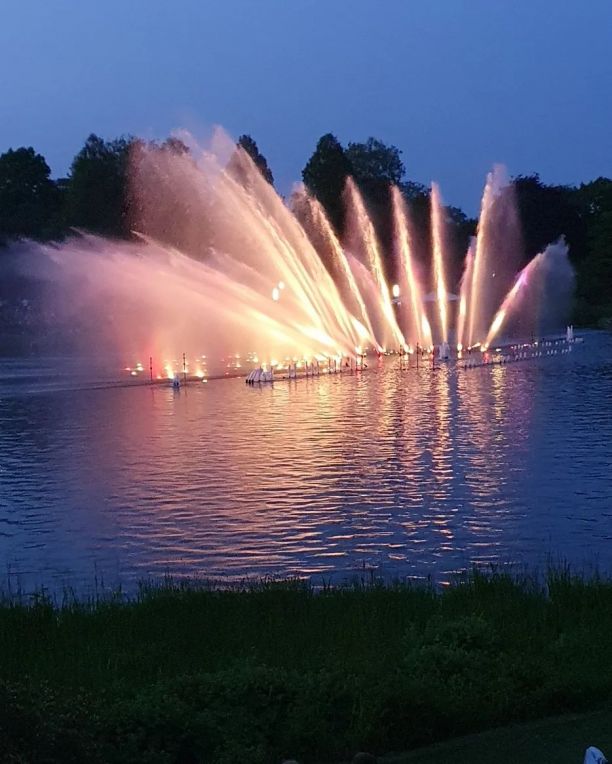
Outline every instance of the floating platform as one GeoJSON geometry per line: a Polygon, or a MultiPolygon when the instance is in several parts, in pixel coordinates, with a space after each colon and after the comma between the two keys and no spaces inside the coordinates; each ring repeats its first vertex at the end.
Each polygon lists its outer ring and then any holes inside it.
{"type": "MultiPolygon", "coordinates": [[[[484,351],[478,348],[466,351],[437,353],[437,350],[420,353],[388,354],[397,356],[406,368],[426,368],[435,369],[450,366],[459,370],[466,370],[538,359],[566,354],[572,352],[574,346],[583,342],[583,337],[576,337],[572,334],[571,338],[563,337],[544,338],[527,342],[517,342],[497,345],[484,351]]],[[[280,371],[265,371],[257,369],[250,372],[245,381],[251,385],[260,385],[280,381],[302,379],[333,374],[362,372],[368,369],[368,363],[364,357],[357,363],[353,361],[328,367],[328,364],[313,364],[300,368],[294,365],[280,371]]]]}
{"type": "Polygon", "coordinates": [[[572,335],[571,339],[559,338],[544,339],[535,341],[496,346],[485,351],[467,352],[456,359],[457,368],[468,369],[494,365],[503,365],[516,362],[531,360],[570,353],[575,345],[583,342],[583,338],[572,335]]]}
{"type": "Polygon", "coordinates": [[[491,366],[508,364],[568,354],[585,340],[581,337],[574,337],[572,332],[571,337],[553,337],[495,345],[484,351],[478,348],[458,352],[449,348],[449,353],[439,354],[438,349],[408,353],[391,352],[380,356],[369,356],[345,357],[341,361],[334,359],[318,362],[300,362],[270,371],[260,367],[245,373],[245,369],[236,369],[204,376],[183,372],[171,377],[150,376],[143,370],[137,375],[124,380],[97,385],[95,387],[163,386],[178,390],[182,387],[226,379],[243,378],[248,386],[258,386],[283,381],[295,381],[325,376],[361,373],[375,367],[379,367],[385,358],[397,358],[404,369],[437,369],[448,367],[463,371],[491,366]]]}

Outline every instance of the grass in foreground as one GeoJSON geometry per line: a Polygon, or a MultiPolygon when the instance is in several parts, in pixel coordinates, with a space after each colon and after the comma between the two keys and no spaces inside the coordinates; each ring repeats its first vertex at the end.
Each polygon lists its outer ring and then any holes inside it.
{"type": "Polygon", "coordinates": [[[400,751],[505,724],[602,706],[612,691],[612,582],[580,579],[563,572],[550,575],[546,585],[505,575],[474,575],[467,581],[439,592],[427,587],[377,586],[314,592],[303,584],[264,584],[230,592],[170,586],[142,591],[137,601],[70,605],[58,609],[42,599],[30,606],[5,603],[0,612],[0,760],[19,762],[203,762],[219,764],[271,764],[293,756],[303,764],[349,759],[356,750],[400,751]]]}
{"type": "Polygon", "coordinates": [[[492,730],[445,743],[436,744],[405,755],[387,757],[380,764],[470,764],[533,764],[537,762],[549,762],[553,764],[581,764],[586,748],[590,745],[596,745],[609,757],[612,752],[612,711],[607,710],[578,715],[570,715],[492,730]]]}

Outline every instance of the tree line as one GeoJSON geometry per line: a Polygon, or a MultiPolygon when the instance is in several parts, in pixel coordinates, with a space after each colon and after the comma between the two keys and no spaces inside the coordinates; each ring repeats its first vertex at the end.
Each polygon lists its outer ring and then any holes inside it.
{"type": "MultiPolygon", "coordinates": [[[[110,237],[129,238],[133,216],[128,183],[130,153],[140,141],[129,136],[106,141],[93,133],[74,157],[67,178],[53,179],[45,158],[30,147],[10,149],[0,156],[0,247],[22,237],[41,241],[60,240],[75,228],[110,237]]],[[[522,229],[525,262],[561,235],[565,235],[578,278],[574,320],[585,324],[612,317],[612,180],[603,177],[578,185],[548,185],[536,174],[513,178],[522,229]]],[[[388,270],[392,272],[392,225],[389,193],[391,184],[397,185],[408,202],[414,229],[416,255],[424,268],[428,268],[430,240],[429,211],[430,194],[428,188],[407,178],[400,150],[373,137],[343,146],[333,134],[329,133],[320,138],[302,173],[305,186],[320,201],[339,237],[344,239],[346,226],[343,191],[347,175],[354,178],[364,198],[380,239],[388,270]]],[[[447,206],[446,210],[451,287],[456,289],[470,237],[475,234],[477,222],[457,207],[447,206]]],[[[251,136],[242,135],[237,144],[249,154],[267,182],[275,183],[266,159],[251,136]]],[[[156,145],[163,150],[186,153],[187,147],[174,137],[156,145]]]]}

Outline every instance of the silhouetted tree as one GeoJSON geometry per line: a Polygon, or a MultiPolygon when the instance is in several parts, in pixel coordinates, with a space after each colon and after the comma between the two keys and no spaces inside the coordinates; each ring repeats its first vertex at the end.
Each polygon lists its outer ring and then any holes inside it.
{"type": "Polygon", "coordinates": [[[266,158],[261,154],[255,141],[250,135],[245,134],[238,137],[237,146],[241,147],[251,158],[259,170],[266,181],[272,185],[274,184],[273,175],[268,165],[266,158]]]}
{"type": "Polygon", "coordinates": [[[310,193],[320,201],[327,213],[332,224],[338,233],[343,232],[344,214],[342,195],[347,176],[352,175],[352,167],[338,139],[332,134],[328,133],[320,138],[315,150],[302,171],[303,180],[310,193]]]}
{"type": "Polygon", "coordinates": [[[50,169],[43,156],[35,152],[32,147],[9,150],[0,156],[0,240],[8,240],[21,237],[28,237],[38,239],[53,238],[60,233],[60,216],[61,194],[59,189],[50,178],[50,169]]]}
{"type": "Polygon", "coordinates": [[[589,273],[598,269],[586,268],[590,255],[590,230],[599,214],[594,210],[589,214],[588,191],[581,194],[579,189],[568,186],[544,184],[537,173],[529,176],[519,176],[514,179],[514,183],[524,242],[525,262],[563,235],[568,243],[570,258],[576,269],[577,277],[577,298],[575,319],[579,322],[590,322],[596,310],[593,300],[598,301],[596,283],[590,282],[589,273]]]}
{"type": "Polygon", "coordinates": [[[405,173],[405,169],[400,157],[401,151],[394,146],[388,146],[378,139],[371,137],[364,143],[349,143],[345,154],[352,166],[352,175],[359,184],[371,182],[388,185],[392,184],[399,185],[405,173]]]}
{"type": "Polygon", "coordinates": [[[544,184],[536,173],[530,176],[519,176],[513,179],[523,233],[526,261],[543,250],[547,245],[564,235],[569,245],[572,259],[577,263],[584,255],[586,242],[584,220],[579,199],[574,188],[566,186],[544,184]]]}
{"type": "Polygon", "coordinates": [[[71,226],[80,227],[92,232],[114,236],[127,236],[129,232],[129,222],[127,218],[129,152],[134,140],[130,138],[120,138],[110,141],[106,141],[92,133],[73,160],[70,171],[67,205],[67,219],[71,226]]]}
{"type": "Polygon", "coordinates": [[[612,320],[612,180],[602,177],[582,186],[572,192],[580,208],[586,236],[585,255],[576,261],[578,280],[578,293],[577,310],[578,318],[586,322],[594,322],[603,317],[612,320]]]}

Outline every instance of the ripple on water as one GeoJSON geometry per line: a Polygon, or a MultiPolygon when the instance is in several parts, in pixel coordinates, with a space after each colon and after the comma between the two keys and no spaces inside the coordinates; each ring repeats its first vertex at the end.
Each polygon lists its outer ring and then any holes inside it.
{"type": "Polygon", "coordinates": [[[596,558],[601,568],[612,569],[612,415],[612,337],[593,333],[583,349],[569,355],[522,364],[460,372],[448,367],[400,370],[393,361],[362,375],[320,378],[251,391],[239,380],[228,380],[175,392],[165,387],[70,391],[61,376],[41,388],[24,361],[18,368],[34,393],[15,383],[15,365],[0,363],[0,548],[7,567],[24,582],[90,584],[95,575],[126,584],[149,575],[237,576],[276,574],[344,577],[373,564],[389,575],[437,575],[442,581],[470,564],[512,561],[538,566],[554,555],[582,564],[596,558]]]}

